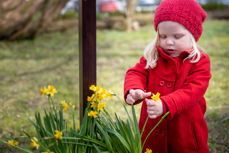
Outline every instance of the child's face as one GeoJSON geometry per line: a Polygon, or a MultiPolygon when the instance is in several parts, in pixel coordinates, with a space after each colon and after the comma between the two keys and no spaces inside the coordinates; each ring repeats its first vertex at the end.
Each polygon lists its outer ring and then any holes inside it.
{"type": "Polygon", "coordinates": [[[181,52],[189,50],[193,49],[192,48],[191,34],[186,29],[184,26],[176,22],[170,21],[164,21],[160,23],[159,23],[158,27],[159,37],[159,45],[166,53],[172,57],[177,57],[179,56],[181,52]]]}

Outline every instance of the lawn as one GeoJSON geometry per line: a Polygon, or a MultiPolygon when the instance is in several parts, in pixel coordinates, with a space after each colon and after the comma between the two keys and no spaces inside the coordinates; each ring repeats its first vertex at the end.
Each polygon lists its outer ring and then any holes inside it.
{"type": "MultiPolygon", "coordinates": [[[[26,130],[34,132],[28,119],[29,118],[33,119],[33,115],[35,111],[39,111],[48,106],[47,99],[41,96],[39,92],[40,88],[52,84],[57,88],[58,93],[55,97],[56,103],[61,103],[62,100],[70,101],[77,106],[77,112],[79,109],[79,67],[78,63],[79,59],[78,42],[78,35],[77,28],[61,33],[47,34],[39,37],[33,40],[28,40],[13,42],[0,41],[0,102],[1,106],[0,111],[0,135],[3,137],[18,136],[23,134],[22,130],[26,130]]],[[[204,32],[199,44],[210,57],[211,61],[212,78],[209,87],[205,96],[207,101],[208,108],[205,116],[209,127],[209,145],[212,153],[229,152],[229,135],[228,131],[229,125],[229,61],[229,21],[225,21],[207,20],[204,25],[204,32]]],[[[116,93],[122,98],[123,96],[123,83],[126,70],[134,65],[142,55],[144,48],[149,42],[153,40],[155,33],[151,24],[142,28],[138,31],[127,33],[123,31],[113,30],[97,30],[97,84],[116,93]]],[[[115,98],[109,101],[108,110],[112,113],[117,112],[121,117],[125,118],[124,111],[119,101],[115,98]]],[[[140,104],[136,108],[139,113],[140,104]]],[[[0,150],[6,146],[0,145],[0,150]]],[[[78,118],[79,113],[76,112],[78,118]]]]}

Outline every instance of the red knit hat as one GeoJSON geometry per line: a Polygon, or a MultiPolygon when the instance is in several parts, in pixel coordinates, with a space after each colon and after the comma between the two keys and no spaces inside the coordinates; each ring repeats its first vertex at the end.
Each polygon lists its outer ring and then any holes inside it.
{"type": "Polygon", "coordinates": [[[154,20],[154,27],[157,32],[157,27],[160,22],[165,21],[174,21],[179,23],[183,25],[191,32],[194,37],[196,41],[198,41],[202,33],[203,29],[202,24],[206,18],[207,16],[206,12],[202,9],[200,5],[194,0],[163,0],[156,10],[154,20]]]}

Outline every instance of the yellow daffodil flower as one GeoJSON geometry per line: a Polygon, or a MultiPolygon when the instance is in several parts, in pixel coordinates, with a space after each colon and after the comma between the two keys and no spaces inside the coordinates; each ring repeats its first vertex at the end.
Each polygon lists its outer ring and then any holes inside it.
{"type": "Polygon", "coordinates": [[[100,94],[96,94],[95,98],[93,99],[96,101],[101,101],[102,99],[102,95],[100,94]]]}
{"type": "Polygon", "coordinates": [[[75,111],[76,106],[74,105],[72,105],[72,107],[75,111]]]}
{"type": "Polygon", "coordinates": [[[15,146],[17,146],[19,144],[18,141],[14,140],[8,140],[8,147],[15,146]]]}
{"type": "Polygon", "coordinates": [[[42,96],[46,95],[47,93],[47,89],[45,88],[41,88],[40,91],[41,94],[42,92],[42,96]]]}
{"type": "Polygon", "coordinates": [[[91,85],[89,88],[90,90],[95,91],[96,91],[96,86],[95,85],[91,85]]]}
{"type": "Polygon", "coordinates": [[[112,93],[108,91],[106,94],[106,97],[112,97],[112,93]]]}
{"type": "Polygon", "coordinates": [[[100,86],[96,86],[96,92],[100,93],[102,91],[102,87],[100,86]]]}
{"type": "Polygon", "coordinates": [[[62,104],[62,108],[64,112],[67,112],[68,104],[66,101],[62,101],[61,106],[62,104]]]}
{"type": "Polygon", "coordinates": [[[77,130],[80,130],[80,126],[77,126],[77,130]]]}
{"type": "Polygon", "coordinates": [[[98,114],[98,112],[96,111],[91,111],[88,113],[88,117],[89,116],[96,118],[98,114]]]}
{"type": "Polygon", "coordinates": [[[99,94],[103,95],[106,94],[107,90],[102,88],[101,87],[99,94]]]}
{"type": "Polygon", "coordinates": [[[87,99],[88,102],[91,102],[92,101],[92,97],[88,96],[87,99]]]}
{"type": "Polygon", "coordinates": [[[101,102],[98,104],[98,111],[104,110],[102,109],[107,105],[105,103],[101,102]]]}
{"type": "Polygon", "coordinates": [[[32,146],[34,148],[38,149],[40,145],[37,143],[38,141],[36,137],[33,137],[31,140],[30,146],[32,146]]]}
{"type": "Polygon", "coordinates": [[[107,99],[108,97],[112,97],[112,96],[111,92],[105,91],[107,92],[102,95],[103,99],[107,99]]]}
{"type": "Polygon", "coordinates": [[[147,148],[146,149],[145,153],[152,153],[152,150],[147,148]]]}
{"type": "Polygon", "coordinates": [[[54,96],[55,92],[56,94],[57,92],[56,88],[52,85],[49,85],[47,91],[47,95],[54,96]]]}
{"type": "Polygon", "coordinates": [[[55,137],[57,139],[62,139],[62,132],[61,132],[57,130],[55,130],[54,138],[55,137]]]}
{"type": "Polygon", "coordinates": [[[96,104],[93,100],[91,103],[91,108],[95,108],[96,106],[96,104]]]}
{"type": "Polygon", "coordinates": [[[158,92],[155,94],[157,95],[153,94],[151,98],[152,98],[152,100],[159,102],[160,102],[160,93],[158,92]]]}

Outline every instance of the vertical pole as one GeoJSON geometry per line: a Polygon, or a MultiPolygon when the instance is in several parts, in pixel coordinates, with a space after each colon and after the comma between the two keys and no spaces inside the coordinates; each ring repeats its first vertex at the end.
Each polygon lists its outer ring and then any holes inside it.
{"type": "Polygon", "coordinates": [[[93,84],[96,85],[96,0],[79,0],[79,71],[79,75],[79,79],[80,107],[80,121],[82,122],[83,117],[84,113],[87,103],[87,96],[90,96],[91,93],[89,89],[89,86],[93,84]]]}

